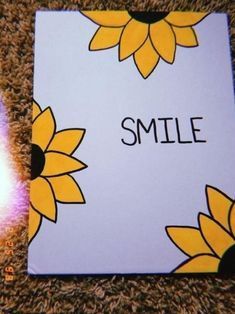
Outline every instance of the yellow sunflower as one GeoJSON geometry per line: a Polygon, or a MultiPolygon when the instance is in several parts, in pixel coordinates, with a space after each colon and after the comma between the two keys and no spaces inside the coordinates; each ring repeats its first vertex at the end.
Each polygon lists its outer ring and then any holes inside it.
{"type": "Polygon", "coordinates": [[[200,273],[204,272],[233,273],[235,272],[235,204],[233,200],[217,189],[209,186],[206,187],[207,202],[210,216],[200,213],[198,217],[199,228],[187,226],[170,226],[166,227],[167,234],[178,248],[184,253],[190,257],[174,270],[175,273],[200,273]]]}
{"type": "Polygon", "coordinates": [[[207,13],[181,12],[144,12],[122,11],[81,11],[84,15],[100,26],[91,40],[89,47],[90,50],[101,50],[111,48],[119,45],[119,61],[123,61],[133,54],[135,64],[143,78],[147,78],[153,71],[157,65],[160,58],[171,64],[175,61],[176,45],[187,47],[194,47],[198,46],[198,42],[196,34],[192,27],[198,23],[209,14],[207,13]]]}
{"type": "Polygon", "coordinates": [[[70,173],[81,170],[87,167],[84,163],[73,157],[72,155],[81,142],[85,134],[85,129],[68,129],[56,132],[56,123],[51,108],[49,107],[42,111],[38,104],[34,101],[33,106],[32,146],[32,161],[31,172],[30,195],[29,222],[29,241],[31,242],[39,230],[41,223],[43,217],[55,222],[57,218],[57,202],[64,203],[85,203],[85,199],[79,186],[70,173]]]}

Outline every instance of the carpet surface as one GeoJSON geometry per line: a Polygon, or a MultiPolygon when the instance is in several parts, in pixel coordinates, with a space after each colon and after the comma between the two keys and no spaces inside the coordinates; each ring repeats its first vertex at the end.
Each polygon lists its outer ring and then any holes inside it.
{"type": "MultiPolygon", "coordinates": [[[[84,277],[80,276],[66,277],[31,277],[26,274],[27,264],[27,223],[28,219],[27,206],[25,206],[14,222],[14,232],[6,232],[1,240],[0,268],[1,272],[0,283],[0,313],[132,313],[136,312],[145,313],[235,313],[235,276],[222,277],[213,275],[197,276],[160,276],[156,275],[136,276],[110,276],[84,277]],[[5,281],[5,266],[13,266],[14,280],[5,281]],[[6,240],[13,243],[13,255],[4,254],[4,244],[6,240]]],[[[223,0],[179,1],[158,1],[144,0],[124,1],[86,0],[82,1],[70,0],[54,0],[50,1],[42,0],[0,0],[0,95],[7,109],[10,128],[11,152],[14,157],[14,162],[19,170],[21,179],[29,185],[30,169],[31,110],[32,96],[34,27],[35,10],[46,10],[111,9],[152,10],[164,11],[181,10],[191,10],[228,13],[230,17],[230,34],[234,69],[235,49],[235,2],[223,0]]]]}

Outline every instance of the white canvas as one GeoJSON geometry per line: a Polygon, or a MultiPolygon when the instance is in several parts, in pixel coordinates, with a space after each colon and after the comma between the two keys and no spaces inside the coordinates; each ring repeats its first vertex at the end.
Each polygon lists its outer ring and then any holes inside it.
{"type": "Polygon", "coordinates": [[[34,87],[34,98],[43,111],[49,105],[52,109],[58,130],[70,128],[82,128],[87,131],[74,156],[86,164],[87,168],[72,174],[83,192],[86,204],[64,204],[58,203],[56,224],[43,217],[40,230],[29,246],[28,269],[29,274],[89,274],[112,273],[169,273],[189,257],[173,244],[166,232],[166,226],[193,226],[198,228],[197,216],[199,212],[208,214],[205,190],[207,185],[215,187],[233,198],[235,182],[235,114],[231,65],[228,36],[227,19],[226,14],[210,14],[194,27],[200,45],[192,49],[177,46],[174,64],[168,64],[161,59],[155,69],[148,78],[144,79],[138,71],[131,57],[121,62],[118,61],[118,46],[113,48],[100,51],[89,51],[88,46],[98,26],[79,12],[36,12],[34,87]],[[137,118],[147,129],[154,118],[148,134],[139,123],[141,144],[137,135],[137,118]],[[163,123],[167,123],[169,140],[175,143],[161,143],[167,139],[163,123]],[[158,142],[154,136],[154,123],[156,123],[156,134],[158,142]],[[177,121],[180,134],[180,140],[177,134],[177,121]],[[179,143],[179,141],[190,141],[193,143],[179,143]]]}

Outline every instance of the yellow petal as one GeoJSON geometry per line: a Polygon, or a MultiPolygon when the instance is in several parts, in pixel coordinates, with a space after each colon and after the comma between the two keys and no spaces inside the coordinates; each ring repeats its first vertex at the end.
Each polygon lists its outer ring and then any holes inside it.
{"type": "Polygon", "coordinates": [[[30,200],[33,207],[36,211],[44,216],[50,220],[55,221],[56,221],[56,218],[57,210],[53,192],[51,187],[49,183],[45,178],[39,177],[38,178],[32,181],[31,180],[30,189],[30,200]]]}
{"type": "Polygon", "coordinates": [[[198,46],[198,43],[196,34],[192,27],[188,27],[182,28],[172,26],[174,27],[172,27],[176,37],[176,43],[181,46],[188,47],[194,47],[198,46]]]}
{"type": "Polygon", "coordinates": [[[208,15],[208,13],[192,12],[171,12],[170,14],[165,17],[165,20],[171,24],[175,26],[181,27],[190,26],[196,25],[198,23],[208,15]]]}
{"type": "Polygon", "coordinates": [[[207,185],[206,190],[207,200],[208,204],[208,208],[211,214],[211,216],[228,230],[229,230],[229,211],[233,203],[231,199],[226,195],[217,189],[207,185]]]}
{"type": "Polygon", "coordinates": [[[222,257],[226,250],[230,247],[235,244],[235,240],[230,236],[231,235],[217,223],[213,220],[207,216],[203,214],[199,214],[199,222],[201,231],[204,238],[207,243],[212,250],[217,256],[222,257]]]}
{"type": "Polygon", "coordinates": [[[144,78],[147,78],[152,72],[156,66],[159,60],[159,56],[153,47],[151,42],[149,38],[148,38],[138,51],[135,52],[134,57],[135,62],[138,69],[141,74],[144,78]]]}
{"type": "Polygon", "coordinates": [[[77,148],[81,142],[85,134],[85,130],[83,129],[66,129],[68,130],[63,130],[56,133],[53,138],[48,148],[48,150],[61,152],[72,155],[73,153],[77,148]]]}
{"type": "Polygon", "coordinates": [[[80,170],[86,167],[86,165],[80,161],[73,157],[67,155],[63,153],[52,152],[48,151],[45,155],[45,165],[43,170],[41,174],[43,176],[55,176],[65,174],[76,171],[80,170]]]}
{"type": "Polygon", "coordinates": [[[233,206],[231,208],[229,216],[229,223],[230,229],[234,237],[235,237],[235,204],[233,204],[233,206]]]}
{"type": "Polygon", "coordinates": [[[150,26],[150,34],[153,45],[158,53],[161,57],[163,59],[167,62],[169,63],[173,63],[174,62],[176,47],[175,35],[170,25],[163,20],[160,21],[156,23],[155,23],[150,26]]]}
{"type": "Polygon", "coordinates": [[[32,114],[32,121],[34,121],[36,117],[40,114],[42,110],[41,109],[37,102],[35,100],[33,101],[32,114]]]}
{"type": "Polygon", "coordinates": [[[32,240],[36,235],[40,228],[42,218],[40,214],[33,209],[31,205],[30,204],[29,211],[29,217],[28,234],[29,242],[33,241],[32,240]]]}
{"type": "Polygon", "coordinates": [[[136,51],[145,41],[148,35],[148,28],[149,28],[148,24],[142,23],[139,22],[133,19],[126,25],[126,26],[123,31],[120,42],[119,59],[122,60],[126,59],[128,57],[136,51]]]}
{"type": "Polygon", "coordinates": [[[45,151],[50,141],[53,136],[55,129],[55,123],[54,119],[53,114],[50,108],[48,106],[48,108],[38,115],[36,119],[34,120],[32,128],[32,143],[36,144],[41,147],[42,150],[45,151]]]}
{"type": "Polygon", "coordinates": [[[56,200],[63,203],[85,203],[85,201],[82,192],[80,188],[74,179],[74,178],[68,175],[62,175],[64,176],[60,176],[48,178],[49,182],[50,182],[54,192],[56,200]]]}
{"type": "Polygon", "coordinates": [[[209,255],[198,255],[200,256],[196,256],[182,264],[173,272],[178,273],[204,273],[204,272],[208,273],[212,272],[213,273],[218,271],[218,268],[220,260],[217,258],[213,256],[209,255]]]}
{"type": "Polygon", "coordinates": [[[131,18],[127,11],[82,11],[81,13],[90,19],[97,24],[102,26],[119,27],[126,25],[127,23],[131,18]]]}
{"type": "Polygon", "coordinates": [[[176,246],[180,248],[184,253],[190,256],[194,256],[200,254],[208,253],[212,254],[212,252],[208,246],[205,242],[199,230],[195,228],[189,227],[167,227],[166,230],[169,236],[176,246]]]}
{"type": "Polygon", "coordinates": [[[123,29],[122,27],[116,28],[100,27],[95,34],[92,39],[90,43],[89,49],[92,50],[96,50],[107,49],[116,46],[119,42],[121,34],[123,29]]]}

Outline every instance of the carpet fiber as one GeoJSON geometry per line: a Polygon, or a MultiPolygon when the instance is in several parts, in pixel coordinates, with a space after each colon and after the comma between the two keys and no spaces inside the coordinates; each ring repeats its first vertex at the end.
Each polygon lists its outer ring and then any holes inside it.
{"type": "MultiPolygon", "coordinates": [[[[26,207],[15,221],[14,233],[7,232],[1,242],[0,266],[1,271],[0,284],[0,313],[129,313],[137,312],[144,313],[235,313],[235,276],[220,277],[215,275],[195,276],[167,277],[154,275],[148,276],[52,277],[30,277],[26,274],[27,262],[27,208],[26,207]],[[4,281],[5,267],[10,265],[14,268],[14,280],[8,282],[4,281]],[[5,240],[13,240],[13,256],[3,253],[5,240]]],[[[29,183],[30,165],[31,112],[33,67],[34,26],[35,10],[46,10],[111,9],[154,10],[164,11],[177,10],[193,10],[214,12],[227,12],[230,16],[230,35],[232,48],[233,66],[235,57],[235,2],[223,0],[199,1],[186,0],[166,1],[143,0],[125,1],[86,0],[82,1],[70,0],[54,0],[50,1],[42,0],[0,0],[0,94],[7,109],[10,127],[11,150],[22,180],[29,183]]]]}

